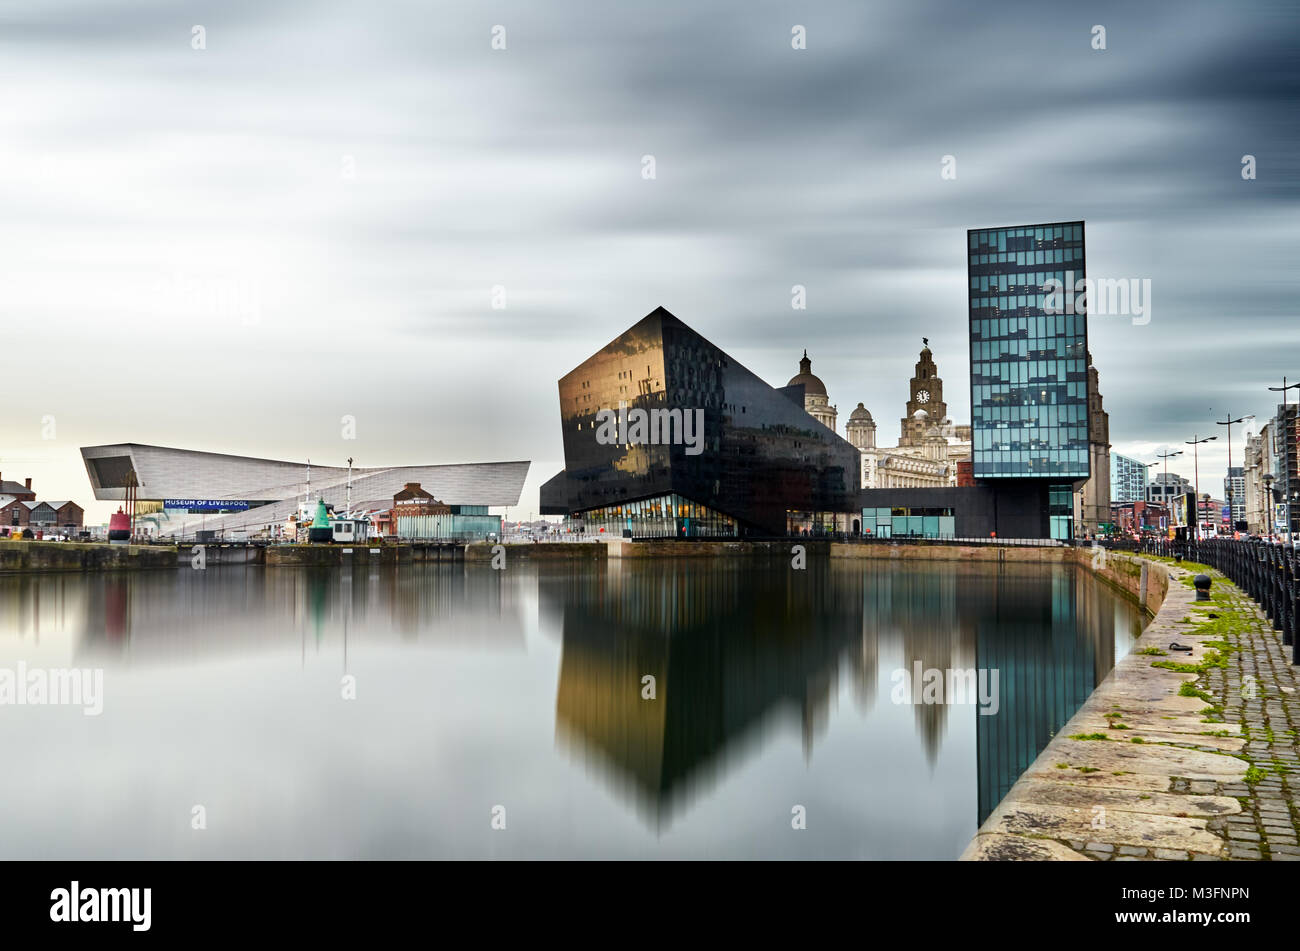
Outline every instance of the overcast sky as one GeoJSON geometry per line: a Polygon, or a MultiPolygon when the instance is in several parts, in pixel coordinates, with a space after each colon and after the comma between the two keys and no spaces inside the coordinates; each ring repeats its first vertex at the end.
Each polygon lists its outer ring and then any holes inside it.
{"type": "MultiPolygon", "coordinates": [[[[0,470],[7,480],[32,476],[41,498],[92,499],[77,447],[121,440],[358,466],[526,459],[534,464],[520,509],[535,512],[538,485],[562,467],[556,380],[659,304],[776,386],[787,382],[805,346],[843,420],[860,400],[877,417],[881,445],[895,442],[921,335],[930,338],[954,421],[969,422],[964,241],[967,227],[1086,219],[1089,276],[1152,280],[1151,322],[1093,317],[1089,333],[1116,450],[1150,461],[1155,450],[1216,430],[1221,438],[1201,455],[1202,490],[1220,494],[1227,447],[1214,417],[1273,411],[1268,385],[1300,377],[1298,322],[1300,21],[1290,3],[801,3],[419,2],[7,0],[0,4],[0,308],[6,333],[1,373],[0,470]],[[791,310],[793,284],[807,286],[807,310],[791,310]],[[1245,154],[1256,156],[1258,179],[1242,180],[1245,154]],[[356,417],[356,440],[342,439],[342,416],[356,417]],[[956,157],[956,180],[940,177],[944,155],[956,157]],[[806,50],[791,48],[793,26],[806,27],[806,50]],[[1091,48],[1096,24],[1106,27],[1106,50],[1091,48]],[[642,156],[654,155],[656,178],[644,179],[642,156]],[[493,286],[505,287],[505,309],[492,308],[493,286]],[[505,50],[492,49],[494,26],[504,26],[505,50]]],[[[88,521],[106,519],[108,504],[88,505],[88,521]]]]}

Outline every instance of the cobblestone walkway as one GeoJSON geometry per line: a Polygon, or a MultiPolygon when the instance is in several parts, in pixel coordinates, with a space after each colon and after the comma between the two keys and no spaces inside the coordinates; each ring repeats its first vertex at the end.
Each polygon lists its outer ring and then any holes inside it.
{"type": "Polygon", "coordinates": [[[1253,600],[1215,571],[1205,569],[1214,580],[1215,598],[1245,617],[1244,631],[1228,638],[1238,649],[1229,653],[1227,668],[1208,671],[1209,692],[1221,702],[1225,722],[1240,724],[1246,741],[1243,753],[1252,763],[1251,782],[1221,784],[1214,792],[1240,799],[1243,808],[1241,814],[1226,817],[1216,829],[1228,836],[1230,858],[1300,861],[1297,833],[1300,828],[1300,774],[1297,770],[1297,729],[1300,724],[1300,697],[1297,693],[1298,669],[1290,664],[1290,648],[1283,645],[1280,633],[1274,630],[1253,600]]]}
{"type": "Polygon", "coordinates": [[[962,857],[967,860],[1180,861],[1249,860],[1300,861],[1300,774],[1297,769],[1298,672],[1289,662],[1290,652],[1253,601],[1216,571],[1169,564],[1169,589],[1162,607],[1133,648],[1030,767],[986,821],[962,857]],[[1211,601],[1195,603],[1191,580],[1201,570],[1213,578],[1211,601]],[[1193,647],[1189,653],[1171,650],[1174,643],[1193,647]]]}

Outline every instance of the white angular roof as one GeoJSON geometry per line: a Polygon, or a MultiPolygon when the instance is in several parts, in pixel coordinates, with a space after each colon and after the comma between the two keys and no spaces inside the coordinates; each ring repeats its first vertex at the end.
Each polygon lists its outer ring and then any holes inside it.
{"type": "MultiPolygon", "coordinates": [[[[137,497],[143,500],[223,500],[273,503],[242,512],[208,516],[193,515],[191,524],[218,521],[226,529],[284,521],[295,512],[307,489],[308,464],[130,443],[81,448],[96,500],[125,500],[125,475],[134,470],[138,484],[137,497]]],[[[525,461],[389,467],[352,469],[352,510],[391,508],[393,495],[408,483],[418,483],[442,502],[453,505],[503,506],[517,504],[531,463],[525,461]]],[[[347,500],[348,468],[311,464],[311,500],[321,497],[341,512],[347,500]]]]}

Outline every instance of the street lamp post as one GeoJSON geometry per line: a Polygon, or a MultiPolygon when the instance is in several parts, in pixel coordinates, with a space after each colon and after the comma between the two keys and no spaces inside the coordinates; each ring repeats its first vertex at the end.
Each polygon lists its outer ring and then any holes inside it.
{"type": "MultiPolygon", "coordinates": [[[[1291,494],[1291,477],[1289,461],[1291,446],[1287,445],[1288,401],[1287,392],[1291,389],[1300,389],[1300,383],[1288,384],[1284,375],[1282,387],[1269,387],[1269,391],[1282,392],[1283,398],[1282,431],[1283,457],[1286,468],[1284,486],[1284,496],[1286,527],[1286,544],[1291,545],[1292,529],[1290,500],[1291,494]]],[[[1273,499],[1270,492],[1269,497],[1270,529],[1274,526],[1275,520],[1273,516],[1274,506],[1273,499]]],[[[1300,433],[1296,440],[1300,445],[1300,433]]]]}
{"type": "Polygon", "coordinates": [[[1229,518],[1235,535],[1236,525],[1235,513],[1233,509],[1233,493],[1231,485],[1231,425],[1255,418],[1253,414],[1234,419],[1228,414],[1224,421],[1216,421],[1216,424],[1227,426],[1228,456],[1228,470],[1226,475],[1225,486],[1229,511],[1229,518]]]}
{"type": "Polygon", "coordinates": [[[1201,512],[1200,507],[1201,503],[1199,489],[1199,472],[1197,448],[1199,444],[1217,439],[1217,435],[1200,438],[1194,433],[1193,441],[1184,441],[1194,446],[1194,474],[1196,498],[1196,539],[1201,539],[1201,512]]]}
{"type": "MultiPolygon", "coordinates": [[[[1265,473],[1262,478],[1265,488],[1266,509],[1268,520],[1268,535],[1271,542],[1275,533],[1276,524],[1275,513],[1275,504],[1272,492],[1272,486],[1275,479],[1273,473],[1265,473]]],[[[1287,512],[1289,518],[1289,506],[1287,512]]]]}
{"type": "MultiPolygon", "coordinates": [[[[1155,453],[1159,458],[1164,461],[1164,476],[1167,484],[1168,471],[1167,470],[1167,459],[1183,454],[1183,451],[1175,451],[1173,452],[1155,453]]],[[[1164,493],[1162,492],[1162,498],[1164,493]]]]}

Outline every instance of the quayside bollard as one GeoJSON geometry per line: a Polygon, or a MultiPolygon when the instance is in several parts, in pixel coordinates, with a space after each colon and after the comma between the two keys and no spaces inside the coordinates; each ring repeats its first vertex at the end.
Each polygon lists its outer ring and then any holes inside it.
{"type": "Polygon", "coordinates": [[[1198,574],[1194,579],[1194,587],[1196,591],[1195,601],[1207,601],[1211,599],[1209,593],[1212,581],[1208,575],[1202,574],[1198,574]]]}

